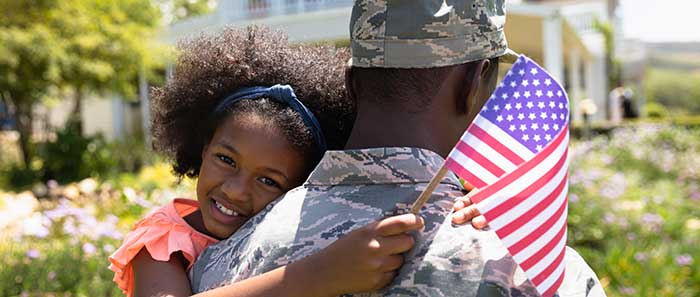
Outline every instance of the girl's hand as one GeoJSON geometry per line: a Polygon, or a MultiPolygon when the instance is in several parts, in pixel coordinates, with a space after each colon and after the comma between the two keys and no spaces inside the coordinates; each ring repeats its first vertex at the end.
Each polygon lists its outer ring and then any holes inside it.
{"type": "Polygon", "coordinates": [[[320,295],[331,295],[378,290],[390,283],[396,274],[396,270],[400,268],[404,260],[401,254],[411,249],[414,244],[414,238],[405,232],[421,229],[425,223],[422,218],[413,214],[406,214],[387,218],[369,224],[351,232],[318,253],[310,257],[316,268],[316,274],[327,286],[320,295]]]}
{"type": "Polygon", "coordinates": [[[454,213],[452,217],[452,222],[455,224],[463,224],[467,222],[471,221],[472,226],[477,229],[482,229],[488,226],[488,224],[485,218],[472,203],[468,196],[465,196],[458,198],[453,207],[454,213]]]}

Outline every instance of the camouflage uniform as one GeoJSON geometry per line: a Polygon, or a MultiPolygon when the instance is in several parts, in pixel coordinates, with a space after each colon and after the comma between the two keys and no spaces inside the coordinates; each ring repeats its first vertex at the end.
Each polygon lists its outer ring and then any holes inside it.
{"type": "MultiPolygon", "coordinates": [[[[408,211],[411,205],[443,163],[443,158],[431,151],[414,148],[376,148],[351,151],[329,151],[305,183],[269,205],[228,239],[205,250],[193,266],[190,275],[193,290],[197,293],[261,274],[319,251],[350,231],[381,218],[408,211]]],[[[363,296],[537,296],[535,289],[514,262],[493,232],[475,230],[470,225],[452,226],[450,215],[454,199],[464,194],[464,189],[454,175],[450,174],[443,180],[421,212],[425,220],[425,229],[415,234],[416,246],[406,256],[404,265],[390,286],[379,292],[356,295],[363,296]]],[[[604,296],[596,276],[575,251],[568,249],[566,255],[566,277],[559,291],[561,296],[604,296]]]]}
{"type": "Polygon", "coordinates": [[[376,0],[359,0],[354,3],[350,24],[351,47],[352,53],[351,65],[355,67],[427,68],[460,64],[483,59],[501,57],[512,63],[518,57],[507,46],[506,38],[503,30],[505,22],[505,0],[450,1],[430,0],[408,0],[398,1],[376,0]]]}

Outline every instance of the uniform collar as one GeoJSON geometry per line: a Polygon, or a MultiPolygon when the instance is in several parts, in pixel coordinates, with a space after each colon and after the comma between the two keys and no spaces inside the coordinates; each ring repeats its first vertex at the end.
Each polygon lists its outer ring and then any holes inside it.
{"type": "MultiPolygon", "coordinates": [[[[396,184],[404,184],[427,183],[444,163],[444,159],[438,154],[425,149],[406,147],[384,147],[357,150],[327,151],[322,159],[306,181],[307,185],[325,186],[342,185],[396,184]]],[[[459,180],[451,173],[441,182],[451,184],[461,187],[459,180]]]]}

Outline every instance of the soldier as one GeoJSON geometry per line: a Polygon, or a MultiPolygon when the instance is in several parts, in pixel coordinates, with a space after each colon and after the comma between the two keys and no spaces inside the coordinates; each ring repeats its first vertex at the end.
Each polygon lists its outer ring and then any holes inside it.
{"type": "MultiPolygon", "coordinates": [[[[505,17],[504,0],[465,1],[409,0],[401,1],[359,0],[354,3],[350,25],[352,58],[346,74],[348,94],[357,100],[358,108],[356,121],[345,151],[328,151],[303,186],[293,189],[250,220],[230,238],[205,250],[191,271],[190,277],[194,291],[202,291],[260,274],[317,252],[352,230],[378,219],[406,211],[441,165],[449,152],[495,87],[499,60],[512,60],[503,31],[505,17]]],[[[477,230],[469,225],[452,225],[453,201],[464,195],[465,190],[454,175],[449,173],[420,212],[425,221],[425,229],[415,234],[416,247],[405,255],[404,265],[391,285],[379,291],[355,295],[362,296],[533,296],[538,294],[493,232],[477,230]]],[[[558,292],[559,296],[604,296],[600,283],[593,272],[574,250],[566,249],[566,276],[558,292]]]]}

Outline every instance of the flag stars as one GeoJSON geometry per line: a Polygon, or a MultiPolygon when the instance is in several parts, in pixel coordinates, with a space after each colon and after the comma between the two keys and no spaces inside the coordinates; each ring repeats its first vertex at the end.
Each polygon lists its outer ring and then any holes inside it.
{"type": "MultiPolygon", "coordinates": [[[[519,92],[515,92],[514,91],[513,96],[515,99],[519,99],[521,96],[519,92]]],[[[511,84],[515,84],[513,81],[511,84]]]]}
{"type": "Polygon", "coordinates": [[[522,137],[522,138],[524,141],[528,141],[530,138],[528,134],[524,134],[522,137]]]}
{"type": "Polygon", "coordinates": [[[529,84],[528,80],[523,80],[521,84],[522,86],[527,87],[529,84]]]}
{"type": "Polygon", "coordinates": [[[506,104],[504,108],[509,111],[513,108],[512,107],[510,103],[509,103],[507,104],[506,104]]]}
{"type": "Polygon", "coordinates": [[[541,138],[539,134],[535,134],[533,137],[533,140],[537,142],[541,141],[541,138]]]}
{"type": "Polygon", "coordinates": [[[493,106],[493,110],[495,111],[499,111],[500,109],[499,104],[498,106],[497,104],[493,106]]]}
{"type": "Polygon", "coordinates": [[[535,113],[530,113],[528,117],[531,121],[532,120],[536,119],[536,117],[535,113]]]}
{"type": "Polygon", "coordinates": [[[518,102],[518,103],[515,104],[515,108],[518,110],[520,110],[522,108],[522,104],[518,102]]]}
{"type": "Polygon", "coordinates": [[[546,132],[547,130],[548,132],[550,128],[549,124],[545,123],[544,125],[543,123],[542,129],[546,132]]]}
{"type": "Polygon", "coordinates": [[[501,82],[498,86],[501,88],[503,88],[505,86],[504,82],[501,82]]]}
{"type": "Polygon", "coordinates": [[[536,75],[538,72],[539,71],[535,68],[531,68],[530,72],[532,75],[536,75]]]}
{"type": "Polygon", "coordinates": [[[508,77],[512,76],[513,73],[512,70],[509,70],[506,75],[506,77],[508,77]]]}
{"type": "Polygon", "coordinates": [[[542,145],[538,145],[537,144],[536,149],[538,152],[542,150],[543,149],[542,145]]]}
{"type": "Polygon", "coordinates": [[[538,101],[538,108],[543,109],[545,106],[544,102],[540,101],[539,103],[538,101]]]}
{"type": "Polygon", "coordinates": [[[540,118],[544,120],[545,118],[546,120],[548,116],[546,112],[541,112],[540,117],[540,118]]]}
{"type": "Polygon", "coordinates": [[[562,97],[563,94],[561,90],[559,90],[558,92],[557,90],[557,95],[558,97],[562,97]]]}
{"type": "Polygon", "coordinates": [[[534,105],[532,101],[528,101],[530,102],[527,102],[526,107],[530,109],[534,107],[534,105]]]}
{"type": "Polygon", "coordinates": [[[498,115],[496,120],[499,122],[499,123],[503,121],[503,119],[502,115],[498,115]]]}
{"type": "Polygon", "coordinates": [[[527,98],[528,98],[532,95],[531,94],[529,91],[525,91],[524,93],[524,97],[527,98]]]}
{"type": "Polygon", "coordinates": [[[536,96],[538,97],[542,97],[543,96],[543,92],[541,90],[537,90],[536,92],[536,96]]]}
{"type": "Polygon", "coordinates": [[[523,113],[519,113],[518,115],[518,119],[521,120],[523,120],[525,117],[523,113]]]}
{"type": "Polygon", "coordinates": [[[510,131],[513,132],[516,130],[516,126],[514,125],[510,125],[509,128],[510,131]]]}
{"type": "Polygon", "coordinates": [[[536,87],[540,85],[540,81],[538,79],[534,79],[536,80],[533,80],[532,84],[536,87]]]}
{"type": "Polygon", "coordinates": [[[563,109],[564,108],[564,104],[563,103],[559,103],[558,107],[560,108],[558,109],[563,109]]]}
{"type": "Polygon", "coordinates": [[[552,98],[554,95],[554,93],[550,90],[548,90],[546,95],[548,98],[552,98]]]}
{"type": "Polygon", "coordinates": [[[546,86],[550,86],[552,84],[551,79],[548,78],[547,80],[546,78],[544,83],[546,86]]]}
{"type": "Polygon", "coordinates": [[[557,118],[557,117],[556,113],[551,113],[551,118],[552,120],[556,120],[557,118]]]}
{"type": "Polygon", "coordinates": [[[537,130],[539,129],[539,125],[537,123],[533,123],[531,126],[532,131],[533,130],[537,130]]]}
{"type": "Polygon", "coordinates": [[[559,116],[561,120],[564,120],[565,119],[565,115],[562,113],[560,113],[559,116]]]}
{"type": "Polygon", "coordinates": [[[508,94],[507,93],[503,93],[501,97],[502,99],[506,100],[508,98],[508,94]]]}
{"type": "Polygon", "coordinates": [[[554,130],[557,131],[559,130],[559,125],[558,124],[554,124],[553,127],[554,130]]]}
{"type": "Polygon", "coordinates": [[[511,88],[515,88],[517,85],[518,84],[514,81],[510,81],[512,82],[510,84],[511,88]]]}
{"type": "Polygon", "coordinates": [[[552,138],[550,134],[546,134],[545,136],[545,140],[548,141],[550,141],[552,138]]]}
{"type": "Polygon", "coordinates": [[[555,106],[556,106],[554,101],[550,101],[549,106],[549,107],[553,109],[555,106]]]}
{"type": "Polygon", "coordinates": [[[525,124],[521,124],[519,129],[522,131],[526,131],[527,129],[526,125],[525,124]]]}
{"type": "Polygon", "coordinates": [[[523,69],[522,69],[517,73],[521,76],[523,76],[525,74],[525,70],[523,69]]]}
{"type": "Polygon", "coordinates": [[[506,118],[509,122],[513,121],[514,118],[512,114],[508,114],[506,118]]]}

